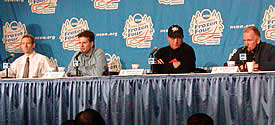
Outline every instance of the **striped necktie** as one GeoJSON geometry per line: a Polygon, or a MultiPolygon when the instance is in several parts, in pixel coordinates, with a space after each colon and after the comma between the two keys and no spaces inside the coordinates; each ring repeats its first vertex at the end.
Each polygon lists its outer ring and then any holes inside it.
{"type": "Polygon", "coordinates": [[[27,57],[25,65],[24,70],[23,78],[29,78],[29,57],[27,57]]]}

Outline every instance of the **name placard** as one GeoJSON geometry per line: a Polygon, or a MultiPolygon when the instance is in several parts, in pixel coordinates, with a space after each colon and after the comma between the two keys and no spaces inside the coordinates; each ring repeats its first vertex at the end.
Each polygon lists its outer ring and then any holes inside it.
{"type": "Polygon", "coordinates": [[[122,69],[121,71],[120,69],[119,75],[121,76],[134,75],[144,75],[145,73],[144,74],[144,69],[122,69]]]}
{"type": "Polygon", "coordinates": [[[46,72],[43,76],[42,78],[60,78],[65,77],[65,72],[46,72]]]}
{"type": "Polygon", "coordinates": [[[238,66],[234,66],[230,67],[213,67],[211,73],[237,73],[238,71],[238,66]]]}

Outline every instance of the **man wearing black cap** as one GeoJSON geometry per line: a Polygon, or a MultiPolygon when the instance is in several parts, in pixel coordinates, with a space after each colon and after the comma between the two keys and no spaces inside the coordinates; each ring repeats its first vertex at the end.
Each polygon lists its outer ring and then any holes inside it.
{"type": "Polygon", "coordinates": [[[194,51],[192,47],[187,44],[183,42],[183,30],[180,26],[176,25],[172,25],[168,30],[168,38],[169,46],[164,47],[160,49],[159,50],[155,55],[157,59],[157,64],[162,64],[157,66],[154,71],[157,73],[169,74],[170,73],[189,73],[194,71],[195,69],[195,62],[196,60],[194,51]]]}

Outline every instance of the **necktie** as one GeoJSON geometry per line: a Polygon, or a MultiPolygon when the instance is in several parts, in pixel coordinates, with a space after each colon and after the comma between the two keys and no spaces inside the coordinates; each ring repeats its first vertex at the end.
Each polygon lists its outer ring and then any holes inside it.
{"type": "Polygon", "coordinates": [[[29,57],[27,57],[25,65],[24,70],[23,78],[28,78],[29,76],[29,57]]]}

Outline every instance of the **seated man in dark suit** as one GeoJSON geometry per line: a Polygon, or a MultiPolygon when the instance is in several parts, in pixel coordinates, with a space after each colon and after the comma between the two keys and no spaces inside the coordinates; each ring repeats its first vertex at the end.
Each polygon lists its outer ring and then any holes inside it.
{"type": "Polygon", "coordinates": [[[253,71],[254,70],[255,71],[261,70],[262,71],[274,71],[275,69],[275,49],[274,45],[264,42],[263,43],[260,39],[260,34],[259,30],[255,27],[254,26],[250,26],[250,27],[245,28],[243,34],[244,47],[239,48],[235,54],[234,54],[230,60],[231,61],[235,61],[235,63],[240,69],[242,72],[245,68],[246,61],[247,62],[251,62],[251,61],[255,62],[253,71]],[[246,59],[241,59],[243,54],[245,54],[246,59]]]}

